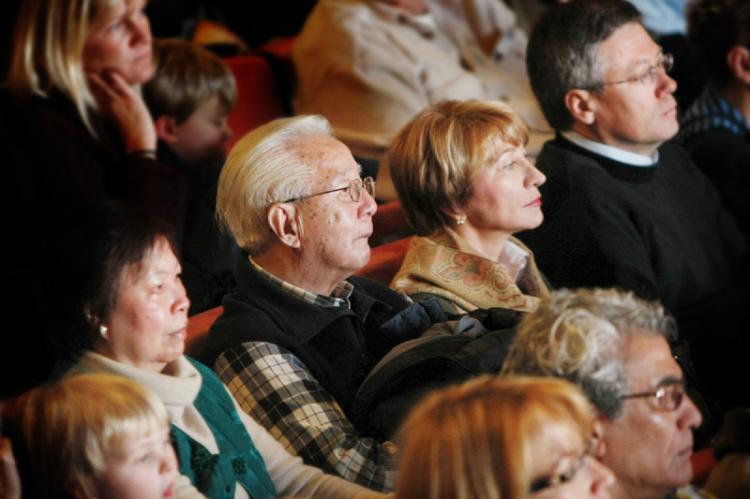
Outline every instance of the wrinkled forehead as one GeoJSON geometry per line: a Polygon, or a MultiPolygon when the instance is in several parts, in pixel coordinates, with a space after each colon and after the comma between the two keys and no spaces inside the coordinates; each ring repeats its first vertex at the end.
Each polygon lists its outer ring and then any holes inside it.
{"type": "Polygon", "coordinates": [[[292,150],[300,162],[310,166],[315,183],[326,184],[330,182],[343,180],[347,181],[359,175],[359,167],[347,146],[337,139],[331,136],[320,134],[322,135],[312,135],[292,145],[292,150]]]}
{"type": "Polygon", "coordinates": [[[652,390],[665,383],[681,380],[683,376],[681,368],[674,358],[666,338],[657,332],[641,329],[625,338],[622,350],[623,354],[623,368],[630,391],[652,390]]]}

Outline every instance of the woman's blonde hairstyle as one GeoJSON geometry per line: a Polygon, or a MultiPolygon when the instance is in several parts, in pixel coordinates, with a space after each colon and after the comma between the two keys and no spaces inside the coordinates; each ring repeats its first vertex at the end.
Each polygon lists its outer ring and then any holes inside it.
{"type": "Polygon", "coordinates": [[[529,496],[532,464],[539,457],[534,453],[547,425],[560,425],[574,428],[584,444],[593,433],[594,411],[581,391],[569,382],[554,378],[510,377],[483,376],[463,384],[433,393],[417,406],[402,427],[401,463],[396,499],[520,499],[529,496]]]}
{"type": "Polygon", "coordinates": [[[87,497],[95,496],[97,483],[113,455],[125,441],[162,430],[169,424],[168,414],[161,400],[148,389],[129,379],[111,374],[91,373],[72,376],[51,384],[43,385],[20,396],[12,405],[10,412],[10,431],[23,483],[24,497],[73,497],[73,490],[78,486],[87,497]]]}
{"type": "Polygon", "coordinates": [[[49,96],[52,90],[59,91],[73,102],[87,128],[96,135],[91,123],[90,110],[98,108],[88,86],[83,64],[83,53],[86,40],[92,29],[116,6],[132,0],[23,0],[16,23],[11,60],[7,81],[8,86],[18,94],[49,96]]]}
{"type": "Polygon", "coordinates": [[[216,212],[219,222],[229,229],[239,246],[252,255],[260,254],[265,250],[273,235],[267,217],[269,207],[274,203],[296,198],[310,194],[316,166],[300,152],[299,143],[305,137],[324,135],[333,136],[332,128],[324,117],[317,115],[307,115],[288,118],[280,118],[257,128],[243,137],[231,150],[220,175],[217,195],[216,212]]]}
{"type": "Polygon", "coordinates": [[[389,162],[391,175],[408,220],[419,235],[427,236],[450,224],[452,212],[464,205],[470,196],[473,177],[481,169],[489,165],[495,159],[497,142],[501,141],[516,146],[524,146],[529,138],[527,128],[511,108],[502,102],[466,101],[445,101],[427,108],[406,124],[394,139],[389,151],[389,162]]]}

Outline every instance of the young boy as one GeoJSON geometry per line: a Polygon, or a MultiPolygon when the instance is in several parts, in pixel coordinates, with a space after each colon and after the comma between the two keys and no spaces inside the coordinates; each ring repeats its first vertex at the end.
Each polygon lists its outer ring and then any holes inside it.
{"type": "Polygon", "coordinates": [[[214,215],[217,181],[224,158],[225,148],[231,132],[227,125],[227,116],[236,103],[237,95],[234,78],[228,66],[218,57],[196,44],[175,39],[154,41],[155,75],[143,88],[144,99],[154,119],[159,142],[159,159],[163,162],[181,166],[188,180],[187,214],[181,247],[182,275],[191,303],[190,315],[219,305],[222,295],[234,286],[233,270],[239,250],[231,237],[217,228],[214,215]]]}
{"type": "Polygon", "coordinates": [[[171,444],[169,420],[166,409],[158,397],[136,382],[123,377],[107,374],[84,374],[65,378],[53,384],[43,385],[19,397],[11,406],[9,423],[24,497],[88,498],[105,497],[152,499],[171,497],[178,489],[185,491],[192,489],[187,477],[179,477],[175,454],[171,444]]]}

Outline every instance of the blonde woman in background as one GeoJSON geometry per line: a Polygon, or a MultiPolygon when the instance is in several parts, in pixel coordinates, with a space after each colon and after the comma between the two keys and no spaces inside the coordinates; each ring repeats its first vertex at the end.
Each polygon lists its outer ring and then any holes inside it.
{"type": "Polygon", "coordinates": [[[612,472],[590,455],[594,416],[593,410],[582,393],[573,384],[555,378],[497,377],[484,376],[460,385],[433,393],[416,407],[402,428],[401,464],[396,499],[494,499],[610,498],[608,490],[614,480],[612,472]]]}
{"type": "Polygon", "coordinates": [[[534,310],[540,298],[548,296],[547,286],[535,263],[532,252],[511,235],[519,231],[534,228],[542,224],[541,197],[538,188],[546,179],[526,158],[524,147],[528,139],[527,128],[509,106],[496,102],[469,101],[447,101],[432,106],[419,114],[398,133],[390,149],[391,174],[407,217],[416,232],[401,268],[390,284],[392,288],[418,299],[429,296],[436,297],[447,313],[463,313],[479,308],[501,307],[526,312],[534,310]]]}
{"type": "Polygon", "coordinates": [[[150,26],[144,11],[146,0],[24,0],[16,22],[12,57],[7,82],[15,107],[14,126],[29,137],[28,148],[21,137],[24,156],[32,170],[27,188],[75,204],[112,197],[143,207],[152,214],[176,224],[185,208],[178,202],[182,187],[177,170],[156,161],[157,138],[151,116],[140,94],[140,86],[151,78],[154,72],[150,26]]]}
{"type": "MultiPolygon", "coordinates": [[[[49,257],[60,252],[59,235],[92,215],[97,202],[115,199],[142,210],[175,226],[178,246],[185,213],[185,180],[179,169],[156,160],[156,135],[152,119],[140,94],[140,86],[153,76],[152,43],[149,22],[144,13],[145,0],[23,0],[16,22],[10,67],[4,88],[0,89],[0,137],[4,154],[3,180],[7,182],[7,205],[13,208],[7,235],[10,266],[9,287],[15,290],[10,307],[26,317],[34,317],[36,329],[53,339],[60,328],[57,314],[49,312],[49,304],[61,298],[50,294],[41,284],[60,277],[49,257]]],[[[11,356],[34,355],[37,361],[22,369],[5,368],[0,375],[0,395],[16,394],[41,382],[51,370],[55,357],[39,334],[20,339],[17,348],[0,357],[0,366],[15,365],[11,356]]]]}

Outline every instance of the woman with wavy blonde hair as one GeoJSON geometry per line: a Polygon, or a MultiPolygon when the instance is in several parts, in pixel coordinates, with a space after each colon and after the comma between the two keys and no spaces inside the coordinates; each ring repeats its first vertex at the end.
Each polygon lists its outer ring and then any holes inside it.
{"type": "Polygon", "coordinates": [[[540,298],[548,295],[548,287],[536,266],[532,252],[513,236],[516,232],[534,228],[542,224],[541,196],[538,188],[546,179],[526,157],[527,128],[511,108],[499,102],[469,101],[445,101],[424,109],[395,136],[389,152],[391,175],[408,220],[416,232],[401,268],[391,282],[391,287],[416,299],[435,297],[448,313],[465,313],[478,308],[503,307],[524,312],[534,311],[540,298]]]}
{"type": "Polygon", "coordinates": [[[594,421],[593,410],[583,394],[571,383],[556,378],[502,377],[483,376],[463,384],[433,393],[417,406],[402,427],[401,463],[396,499],[493,499],[610,497],[607,490],[614,480],[612,472],[589,455],[594,421]]]}

